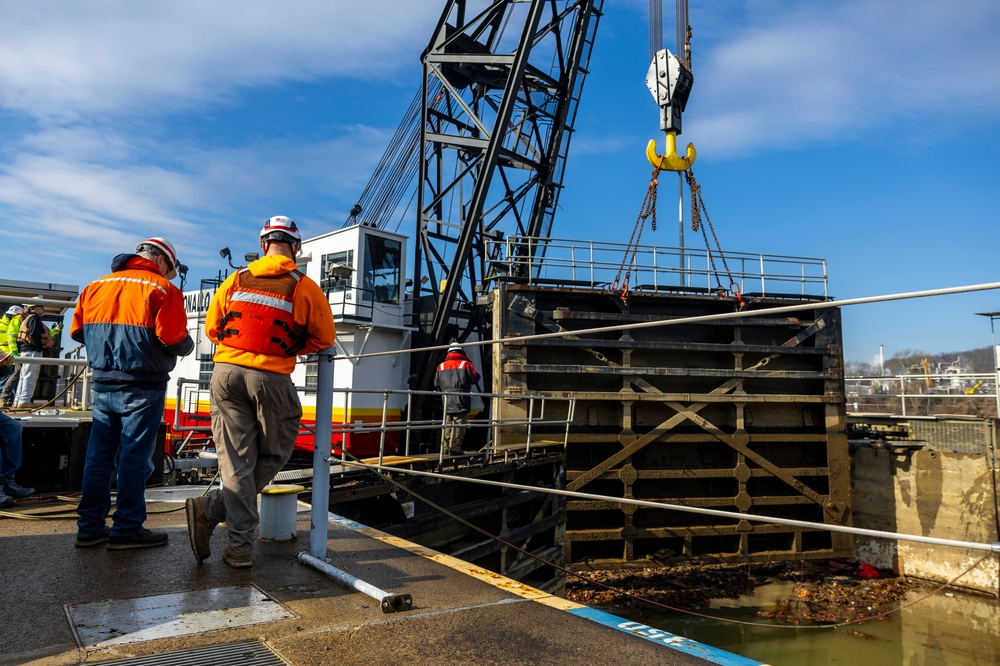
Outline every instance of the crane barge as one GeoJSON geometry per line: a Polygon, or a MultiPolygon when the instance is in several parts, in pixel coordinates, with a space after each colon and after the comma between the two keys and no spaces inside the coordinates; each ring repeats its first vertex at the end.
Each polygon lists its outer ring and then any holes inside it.
{"type": "MultiPolygon", "coordinates": [[[[408,115],[343,228],[304,241],[300,264],[327,292],[338,328],[335,379],[334,422],[343,424],[331,446],[354,455],[431,455],[437,448],[436,430],[407,427],[431,421],[440,401],[427,393],[440,352],[451,340],[465,344],[490,390],[476,406],[487,425],[470,441],[485,452],[485,466],[496,461],[496,422],[526,415],[525,396],[559,402],[535,436],[566,431],[549,476],[566,487],[607,496],[663,500],[842,525],[852,520],[839,312],[827,306],[827,270],[823,259],[731,252],[687,248],[640,245],[643,214],[628,244],[558,238],[552,232],[574,125],[603,8],[602,0],[469,3],[447,0],[422,57],[423,80],[408,115]],[[418,213],[412,238],[387,230],[406,193],[409,175],[418,213]],[[791,304],[807,306],[795,316],[726,317],[791,304]]],[[[565,510],[566,524],[550,533],[572,567],[647,567],[651,562],[746,561],[840,557],[850,554],[850,538],[840,533],[650,512],[589,500],[551,507],[553,517],[565,510]]],[[[678,26],[678,55],[655,47],[646,82],[659,107],[666,151],[659,155],[654,141],[645,151],[654,168],[651,192],[661,171],[676,171],[690,183],[692,199],[701,202],[691,169],[697,152],[676,153],[676,139],[693,81],[685,1],[678,26]]],[[[176,437],[206,425],[213,342],[204,337],[202,315],[216,283],[211,280],[187,295],[197,353],[177,366],[178,394],[167,406],[176,437]]],[[[378,514],[401,529],[414,520],[412,501],[391,489],[370,493],[392,509],[378,514]]],[[[292,376],[303,391],[304,424],[314,418],[315,362],[306,359],[292,376]]]]}

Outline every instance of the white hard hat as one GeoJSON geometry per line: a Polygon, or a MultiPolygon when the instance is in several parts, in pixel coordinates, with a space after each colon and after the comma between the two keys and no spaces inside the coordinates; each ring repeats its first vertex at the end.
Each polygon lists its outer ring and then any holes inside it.
{"type": "Polygon", "coordinates": [[[176,252],[173,245],[164,238],[160,237],[153,237],[143,241],[137,245],[136,250],[138,253],[144,245],[152,247],[159,251],[168,261],[172,270],[177,268],[178,262],[176,252]]]}
{"type": "Polygon", "coordinates": [[[272,241],[287,242],[291,244],[301,243],[301,235],[295,222],[288,217],[279,215],[271,217],[265,222],[260,234],[260,238],[261,242],[270,240],[272,241]]]}
{"type": "Polygon", "coordinates": [[[6,312],[7,315],[15,316],[24,314],[24,308],[18,305],[10,306],[6,312]]]}
{"type": "Polygon", "coordinates": [[[447,351],[450,352],[463,352],[463,348],[456,342],[452,342],[447,351]]]}

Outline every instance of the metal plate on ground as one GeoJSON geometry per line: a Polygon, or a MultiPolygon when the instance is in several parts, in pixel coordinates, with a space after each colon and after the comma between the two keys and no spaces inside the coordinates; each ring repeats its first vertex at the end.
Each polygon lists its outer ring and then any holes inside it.
{"type": "Polygon", "coordinates": [[[150,596],[119,600],[65,606],[68,619],[80,647],[87,650],[164,638],[181,636],[297,618],[298,616],[284,608],[256,586],[247,585],[150,596]]]}
{"type": "Polygon", "coordinates": [[[240,642],[201,648],[195,648],[167,653],[103,662],[105,666],[186,666],[288,666],[286,662],[265,645],[257,641],[242,641],[240,642]]]}

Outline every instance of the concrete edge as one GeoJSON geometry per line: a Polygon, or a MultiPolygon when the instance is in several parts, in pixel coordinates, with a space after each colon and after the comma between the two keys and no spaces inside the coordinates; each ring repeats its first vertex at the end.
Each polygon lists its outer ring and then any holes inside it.
{"type": "Polygon", "coordinates": [[[624,619],[603,611],[558,597],[453,557],[364,525],[330,512],[327,517],[330,524],[356,532],[384,543],[436,562],[517,596],[551,607],[677,651],[699,657],[719,666],[769,666],[764,663],[635,622],[624,619]]]}

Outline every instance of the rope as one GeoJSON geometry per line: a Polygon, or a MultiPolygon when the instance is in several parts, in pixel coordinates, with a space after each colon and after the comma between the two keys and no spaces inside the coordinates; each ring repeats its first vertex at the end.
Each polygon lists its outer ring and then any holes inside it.
{"type": "Polygon", "coordinates": [[[88,367],[84,366],[71,378],[66,383],[62,391],[60,392],[47,402],[37,407],[34,406],[28,410],[28,413],[33,413],[51,406],[60,398],[65,395],[70,388],[85,374],[88,367]]]}
{"type": "MultiPolygon", "coordinates": [[[[367,464],[348,454],[352,461],[340,461],[346,466],[355,466],[363,468],[469,528],[503,545],[564,573],[634,600],[671,611],[706,619],[740,625],[784,629],[831,629],[865,622],[896,613],[920,603],[950,586],[979,566],[990,554],[985,555],[964,571],[929,594],[899,608],[846,622],[818,625],[779,624],[750,622],[708,615],[673,606],[637,595],[596,580],[547,560],[508,541],[468,521],[406,487],[380,471],[384,470],[438,478],[455,479],[475,483],[536,492],[579,496],[585,494],[568,491],[555,491],[551,489],[427,472],[367,464]]],[[[661,505],[683,510],[693,508],[668,505],[661,505]]],[[[621,498],[601,498],[620,502],[621,498]]],[[[760,520],[767,517],[755,516],[753,518],[760,520]]]]}
{"type": "MultiPolygon", "coordinates": [[[[460,347],[490,346],[496,344],[515,344],[537,340],[601,334],[611,332],[734,319],[756,317],[867,304],[931,297],[1000,289],[1000,282],[992,282],[964,286],[890,294],[881,296],[863,297],[838,301],[827,301],[732,312],[629,323],[609,326],[507,337],[502,340],[471,341],[456,344],[460,347]]],[[[338,356],[338,360],[371,358],[381,356],[442,351],[457,345],[448,344],[415,349],[403,349],[338,356]]]]}
{"type": "MultiPolygon", "coordinates": [[[[71,514],[29,514],[10,511],[0,511],[0,518],[6,518],[23,520],[78,519],[79,515],[75,513],[71,514]]],[[[163,514],[174,513],[183,510],[184,506],[168,509],[147,509],[147,514],[163,514]]],[[[216,469],[216,472],[200,497],[204,497],[210,491],[217,480],[220,473],[220,469],[216,469]]],[[[79,497],[57,496],[54,498],[65,503],[79,503],[79,497]]],[[[110,508],[106,518],[112,515],[113,511],[110,508]]]]}
{"type": "MultiPolygon", "coordinates": [[[[655,509],[680,511],[730,519],[746,520],[780,525],[846,533],[855,535],[879,538],[886,538],[959,548],[1000,553],[1000,542],[987,544],[906,534],[831,524],[774,517],[763,515],[734,512],[706,508],[607,496],[581,492],[529,486],[498,481],[458,477],[467,482],[493,486],[509,489],[556,495],[577,499],[594,500],[655,509]]],[[[444,479],[456,479],[453,475],[375,465],[368,465],[359,461],[356,465],[367,469],[392,471],[419,476],[444,479]]],[[[351,466],[352,462],[340,462],[346,466],[351,466]]]]}

